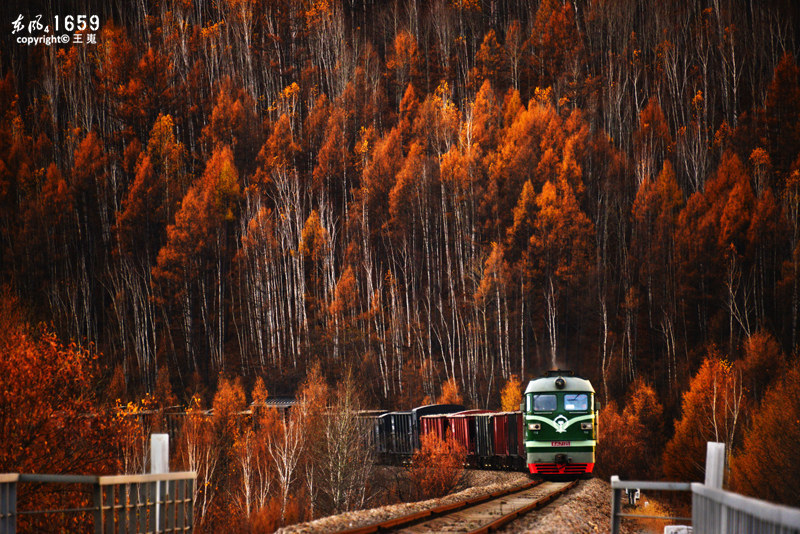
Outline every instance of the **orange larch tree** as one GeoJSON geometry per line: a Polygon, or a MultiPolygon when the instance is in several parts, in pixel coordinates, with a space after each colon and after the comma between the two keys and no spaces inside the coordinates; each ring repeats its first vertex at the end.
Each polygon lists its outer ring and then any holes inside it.
{"type": "Polygon", "coordinates": [[[659,333],[663,341],[663,353],[666,357],[652,360],[665,362],[666,369],[658,371],[666,374],[666,382],[672,389],[678,385],[677,366],[679,315],[678,289],[675,268],[675,233],[683,198],[671,162],[665,160],[661,171],[656,179],[647,178],[640,184],[632,208],[632,233],[629,259],[634,276],[638,279],[640,291],[646,298],[648,327],[659,333]]]}
{"type": "Polygon", "coordinates": [[[417,41],[408,31],[402,30],[396,34],[394,41],[388,52],[386,63],[386,67],[395,85],[396,100],[399,104],[402,94],[410,83],[415,83],[421,74],[421,63],[417,41]]]}
{"type": "Polygon", "coordinates": [[[785,375],[787,368],[787,358],[774,336],[766,330],[762,329],[749,336],[744,342],[742,359],[735,363],[742,376],[744,391],[749,403],[756,407],[760,404],[770,385],[779,377],[785,375]]]}
{"type": "Polygon", "coordinates": [[[506,382],[501,391],[501,411],[518,411],[522,402],[523,385],[520,379],[517,375],[511,375],[506,382]]]}
{"type": "Polygon", "coordinates": [[[351,265],[347,265],[337,281],[333,297],[328,307],[328,313],[332,316],[334,327],[333,356],[335,361],[340,353],[346,356],[351,356],[358,340],[357,306],[358,302],[358,287],[354,269],[351,265]]]}
{"type": "MultiPolygon", "coordinates": [[[[511,279],[510,269],[504,257],[504,246],[492,242],[492,247],[484,264],[482,276],[474,295],[475,307],[482,317],[483,329],[487,334],[492,330],[497,344],[493,347],[486,347],[486,351],[498,352],[501,374],[510,375],[512,367],[510,353],[509,340],[507,335],[509,318],[503,312],[508,309],[507,296],[511,279]]],[[[524,347],[523,343],[520,358],[520,373],[524,374],[525,370],[524,347]]]]}
{"type": "Polygon", "coordinates": [[[226,251],[230,247],[231,225],[235,218],[240,189],[238,172],[234,164],[232,151],[226,147],[215,149],[207,164],[204,173],[187,192],[173,223],[167,229],[167,241],[158,254],[157,262],[152,271],[154,282],[158,288],[162,305],[179,306],[183,320],[178,323],[183,335],[185,356],[192,369],[207,368],[224,369],[225,313],[224,299],[228,257],[226,251]],[[204,335],[198,348],[196,345],[194,320],[199,320],[204,335]],[[198,362],[198,354],[204,358],[198,362]]]}
{"type": "Polygon", "coordinates": [[[716,349],[712,348],[697,373],[692,379],[688,390],[683,396],[681,408],[681,418],[677,421],[674,435],[666,445],[663,458],[664,473],[670,480],[693,481],[703,481],[706,442],[724,442],[726,447],[726,454],[730,455],[734,446],[738,444],[740,437],[740,429],[745,402],[741,376],[735,367],[723,359],[716,349]]]}
{"type": "Polygon", "coordinates": [[[263,143],[263,134],[261,122],[257,114],[256,104],[251,95],[244,89],[237,89],[229,77],[220,82],[215,103],[211,113],[209,123],[203,128],[201,140],[209,154],[216,146],[227,146],[232,149],[234,156],[234,162],[243,176],[248,176],[255,171],[256,157],[263,143]]]}
{"type": "Polygon", "coordinates": [[[597,453],[597,463],[598,473],[602,476],[618,475],[623,478],[640,480],[656,478],[660,475],[660,458],[663,446],[663,409],[654,389],[640,378],[632,383],[624,402],[625,408],[620,410],[613,401],[602,407],[599,418],[599,427],[600,435],[597,453]]]}
{"type": "Polygon", "coordinates": [[[145,152],[139,152],[139,141],[129,143],[125,150],[126,165],[131,167],[134,178],[122,200],[120,211],[116,212],[114,254],[115,264],[110,272],[112,307],[121,346],[130,356],[130,367],[147,388],[151,388],[154,382],[156,365],[156,324],[157,310],[153,303],[153,292],[151,284],[151,270],[156,261],[158,251],[165,243],[167,225],[173,222],[176,212],[189,184],[186,149],[176,138],[174,121],[170,115],[159,115],[152,127],[145,152]]]}
{"type": "Polygon", "coordinates": [[[575,65],[579,64],[583,49],[583,40],[579,34],[575,19],[575,10],[570,2],[561,3],[557,0],[544,0],[539,5],[531,25],[531,33],[527,42],[530,52],[529,74],[531,87],[554,87],[559,98],[566,95],[559,94],[567,89],[567,80],[572,73],[575,65]]]}
{"type": "Polygon", "coordinates": [[[441,393],[437,399],[437,403],[442,404],[461,404],[463,401],[456,379],[454,377],[447,380],[442,386],[441,393]]]}
{"type": "Polygon", "coordinates": [[[776,375],[760,406],[753,414],[752,423],[748,426],[743,443],[731,462],[731,486],[734,490],[754,497],[795,507],[800,506],[800,474],[794,457],[795,445],[800,439],[800,366],[795,362],[785,374],[776,375]]]}
{"type": "Polygon", "coordinates": [[[680,214],[675,234],[680,297],[699,320],[696,324],[686,324],[691,329],[698,329],[702,336],[712,335],[712,339],[721,339],[728,334],[728,352],[732,353],[741,334],[748,335],[754,331],[751,306],[747,302],[749,290],[741,283],[750,274],[752,261],[747,237],[755,201],[750,176],[739,157],[731,151],[725,151],[716,172],[707,181],[704,190],[692,194],[680,214]],[[709,328],[727,326],[726,330],[710,332],[709,328]]]}
{"type": "Polygon", "coordinates": [[[556,185],[548,181],[536,198],[537,212],[530,244],[533,260],[533,274],[543,294],[545,306],[544,314],[552,367],[556,369],[558,360],[559,316],[560,300],[565,292],[572,292],[589,279],[593,266],[593,224],[581,209],[571,187],[565,180],[560,180],[556,185]]]}
{"type": "Polygon", "coordinates": [[[241,474],[237,445],[241,440],[251,421],[246,421],[243,412],[247,408],[245,392],[240,378],[228,379],[221,376],[212,403],[213,413],[210,419],[212,448],[208,453],[216,456],[212,461],[216,467],[210,482],[212,487],[206,489],[222,498],[213,499],[203,519],[210,530],[226,524],[240,510],[236,510],[236,501],[225,497],[232,488],[241,487],[242,481],[238,478],[241,474]]]}
{"type": "Polygon", "coordinates": [[[634,165],[637,179],[640,184],[647,179],[652,179],[657,171],[662,168],[666,159],[674,149],[673,142],[664,114],[657,98],[651,98],[648,103],[640,112],[638,128],[633,136],[634,165]]]}
{"type": "Polygon", "coordinates": [[[800,149],[800,69],[791,53],[787,50],[776,65],[773,78],[767,89],[764,109],[767,129],[768,150],[776,171],[779,176],[787,174],[800,149]]]}
{"type": "Polygon", "coordinates": [[[506,55],[506,50],[499,45],[495,31],[491,28],[485,35],[475,57],[475,66],[472,73],[471,72],[475,89],[479,87],[486,81],[490,81],[499,91],[504,91],[507,86],[508,75],[507,73],[508,65],[506,55]]]}

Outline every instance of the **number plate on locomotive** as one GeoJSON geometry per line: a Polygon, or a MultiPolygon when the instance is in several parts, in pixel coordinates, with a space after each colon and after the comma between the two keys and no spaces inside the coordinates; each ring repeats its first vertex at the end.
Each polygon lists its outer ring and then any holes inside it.
{"type": "Polygon", "coordinates": [[[566,447],[570,446],[571,441],[551,441],[551,446],[554,447],[566,447]]]}

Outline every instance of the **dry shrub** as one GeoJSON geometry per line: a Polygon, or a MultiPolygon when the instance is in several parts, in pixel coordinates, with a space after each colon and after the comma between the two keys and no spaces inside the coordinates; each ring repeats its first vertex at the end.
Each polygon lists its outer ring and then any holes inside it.
{"type": "Polygon", "coordinates": [[[414,454],[409,472],[409,479],[414,492],[417,499],[437,498],[448,494],[461,482],[464,472],[463,468],[466,455],[464,448],[449,435],[444,441],[432,432],[421,436],[421,448],[414,454]]]}
{"type": "Polygon", "coordinates": [[[303,490],[297,494],[289,497],[282,515],[282,499],[278,494],[270,500],[267,505],[263,507],[253,514],[242,529],[243,532],[262,533],[274,532],[284,525],[291,525],[301,523],[312,519],[309,512],[308,505],[308,496],[303,490]]]}
{"type": "Polygon", "coordinates": [[[268,504],[257,511],[251,517],[251,532],[275,532],[281,525],[281,498],[274,497],[269,500],[268,504]]]}

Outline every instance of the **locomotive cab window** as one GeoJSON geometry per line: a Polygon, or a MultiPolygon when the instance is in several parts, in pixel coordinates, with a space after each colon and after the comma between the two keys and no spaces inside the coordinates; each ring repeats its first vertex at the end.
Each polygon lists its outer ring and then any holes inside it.
{"type": "Polygon", "coordinates": [[[538,394],[534,396],[534,411],[552,411],[556,410],[557,406],[557,400],[556,395],[550,394],[538,394]]]}
{"type": "Polygon", "coordinates": [[[564,394],[564,409],[568,411],[584,411],[588,410],[588,394],[564,394]]]}

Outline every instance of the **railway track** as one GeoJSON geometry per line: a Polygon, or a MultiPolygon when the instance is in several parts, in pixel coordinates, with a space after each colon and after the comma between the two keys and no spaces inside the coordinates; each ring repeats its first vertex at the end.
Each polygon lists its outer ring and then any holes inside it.
{"type": "Polygon", "coordinates": [[[344,531],[340,534],[364,534],[380,532],[399,532],[412,534],[438,532],[460,532],[474,534],[494,532],[527,512],[542,508],[576,485],[578,480],[569,482],[531,482],[512,488],[483,496],[454,503],[359,528],[344,531]]]}

